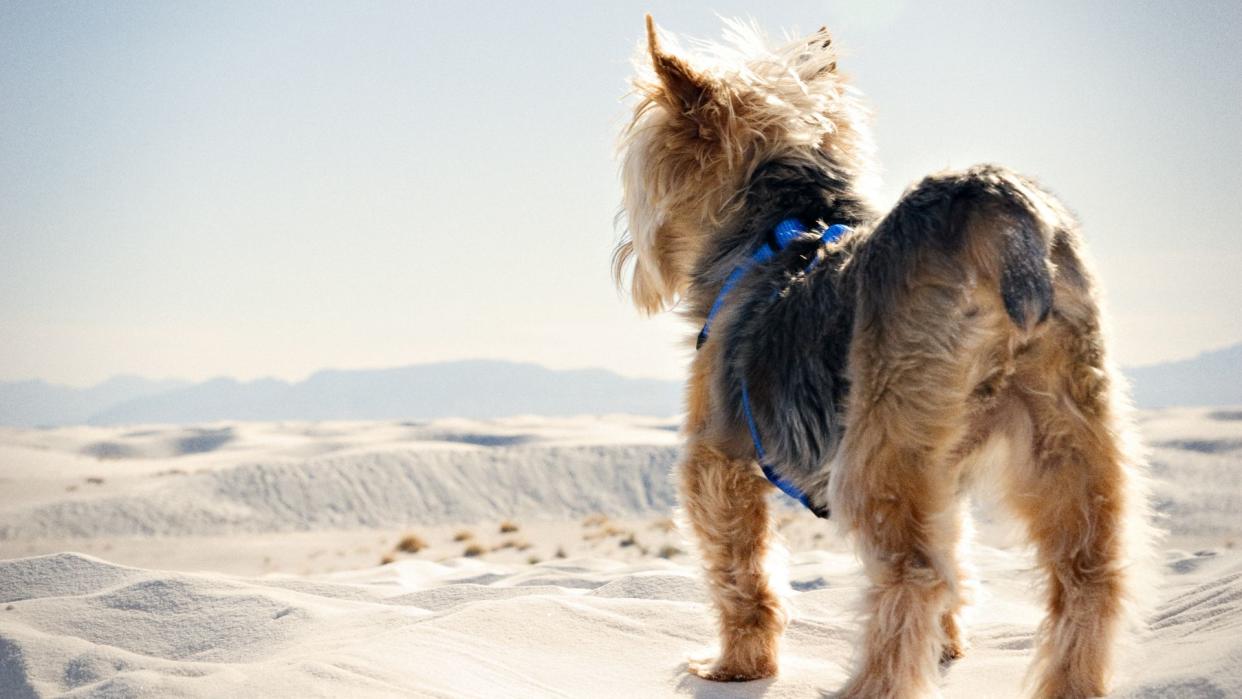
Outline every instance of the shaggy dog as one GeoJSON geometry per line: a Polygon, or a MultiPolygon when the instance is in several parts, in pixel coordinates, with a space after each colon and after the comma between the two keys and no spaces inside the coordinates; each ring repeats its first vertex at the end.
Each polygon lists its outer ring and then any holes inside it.
{"type": "Polygon", "coordinates": [[[787,614],[763,564],[775,545],[767,498],[774,483],[824,517],[830,512],[853,537],[871,583],[856,667],[842,697],[908,697],[935,694],[939,664],[962,656],[965,644],[959,620],[970,583],[958,551],[965,517],[964,492],[986,477],[1024,527],[1046,578],[1047,615],[1039,634],[1033,691],[1039,697],[1087,697],[1106,693],[1115,644],[1132,592],[1130,522],[1143,506],[1117,374],[1108,364],[1094,286],[1075,221],[1059,202],[1029,179],[991,165],[931,175],[909,189],[888,213],[875,212],[865,194],[871,158],[866,109],[840,72],[828,32],[770,49],[755,29],[730,23],[728,46],[701,44],[693,56],[667,50],[648,16],[648,45],[636,83],[640,101],[622,140],[624,212],[629,228],[613,259],[617,281],[628,275],[634,304],[650,314],[676,305],[702,332],[688,382],[685,458],[678,475],[684,515],[699,544],[720,628],[720,654],[689,669],[709,680],[738,681],[773,676],[787,614]]]}

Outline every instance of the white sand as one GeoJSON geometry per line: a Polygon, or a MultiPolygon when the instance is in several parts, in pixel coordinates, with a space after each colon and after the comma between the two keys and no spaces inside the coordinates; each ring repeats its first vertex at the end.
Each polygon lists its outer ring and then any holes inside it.
{"type": "MultiPolygon", "coordinates": [[[[858,565],[832,528],[789,509],[782,530],[792,547],[790,601],[798,616],[787,633],[779,679],[736,685],[713,685],[684,674],[684,658],[712,641],[713,629],[694,561],[666,520],[673,491],[665,473],[678,452],[670,420],[619,418],[436,423],[224,424],[203,428],[0,430],[0,559],[0,596],[0,697],[54,696],[706,696],[817,696],[842,684],[859,627],[852,611],[864,583],[858,565]],[[428,546],[387,566],[375,566],[406,531],[415,531],[428,546]],[[471,542],[485,549],[480,558],[459,557],[471,542]],[[597,510],[613,517],[583,525],[584,516],[597,510]],[[499,524],[513,517],[519,531],[501,534],[499,524]]],[[[1176,410],[1143,416],[1158,476],[1157,502],[1172,533],[1149,635],[1139,642],[1120,672],[1117,697],[1242,697],[1242,555],[1230,548],[1242,529],[1242,411],[1176,410]]],[[[1025,551],[980,545],[975,556],[985,589],[971,625],[972,651],[944,674],[946,697],[1017,697],[1040,613],[1025,551]]]]}

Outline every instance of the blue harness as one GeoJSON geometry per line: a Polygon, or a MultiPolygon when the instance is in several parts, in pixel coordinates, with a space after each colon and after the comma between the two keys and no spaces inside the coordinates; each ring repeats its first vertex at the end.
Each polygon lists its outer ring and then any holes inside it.
{"type": "MultiPolygon", "coordinates": [[[[757,249],[749,259],[731,270],[710,309],[697,341],[696,348],[700,348],[707,341],[714,318],[721,309],[727,295],[749,270],[768,261],[793,241],[809,231],[798,219],[784,219],[773,230],[772,240],[757,249]]],[[[807,495],[791,482],[781,477],[769,464],[752,411],[746,377],[741,378],[741,393],[742,409],[754,446],[757,459],[765,476],[774,486],[818,515],[820,511],[812,505],[807,495]]],[[[835,224],[825,229],[818,241],[820,246],[834,242],[851,229],[843,224],[835,224]]],[[[816,267],[820,258],[816,255],[802,272],[807,274],[816,267]]]]}

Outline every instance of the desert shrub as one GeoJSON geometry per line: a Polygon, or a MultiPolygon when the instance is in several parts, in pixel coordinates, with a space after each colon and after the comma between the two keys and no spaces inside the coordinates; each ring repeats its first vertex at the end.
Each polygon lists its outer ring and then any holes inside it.
{"type": "Polygon", "coordinates": [[[513,521],[507,520],[498,525],[500,533],[511,533],[519,531],[519,525],[513,521]]]}
{"type": "Polygon", "coordinates": [[[664,545],[659,550],[657,554],[660,558],[668,559],[685,553],[679,548],[672,545],[664,545]]]}
{"type": "Polygon", "coordinates": [[[473,539],[474,535],[472,531],[466,530],[460,530],[454,535],[453,540],[455,542],[462,542],[473,539]]]}
{"type": "Polygon", "coordinates": [[[524,539],[518,538],[511,538],[503,541],[492,548],[493,551],[497,551],[507,549],[515,549],[519,551],[524,551],[529,549],[533,546],[524,539]]]}
{"type": "Polygon", "coordinates": [[[600,528],[589,530],[583,533],[582,540],[592,542],[608,538],[625,535],[630,533],[630,531],[619,526],[609,524],[600,528]]]}
{"type": "Polygon", "coordinates": [[[486,552],[483,546],[476,543],[472,543],[465,548],[463,552],[463,556],[468,557],[477,557],[482,555],[486,552]]]}
{"type": "Polygon", "coordinates": [[[401,538],[397,544],[396,549],[402,552],[409,553],[417,553],[427,547],[427,542],[416,534],[410,533],[401,538]]]}

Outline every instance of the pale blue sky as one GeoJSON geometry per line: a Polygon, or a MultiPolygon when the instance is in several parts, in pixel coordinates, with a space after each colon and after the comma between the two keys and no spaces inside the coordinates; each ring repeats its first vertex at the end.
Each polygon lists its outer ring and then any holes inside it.
{"type": "Polygon", "coordinates": [[[887,2],[341,3],[61,3],[0,1],[0,379],[40,378],[83,385],[120,372],[199,379],[214,375],[300,377],[320,367],[372,367],[471,357],[531,360],[555,367],[603,366],[633,376],[679,377],[689,353],[676,343],[689,330],[673,317],[644,321],[613,291],[607,269],[619,192],[612,144],[628,110],[622,100],[646,10],[672,32],[719,37],[721,16],[752,15],[769,30],[831,28],[846,54],[840,64],[874,103],[887,202],[926,171],[991,159],[1037,176],[1080,214],[1107,293],[1118,359],[1129,364],[1181,357],[1242,339],[1242,215],[1242,52],[1236,47],[1242,2],[887,2]]]}

